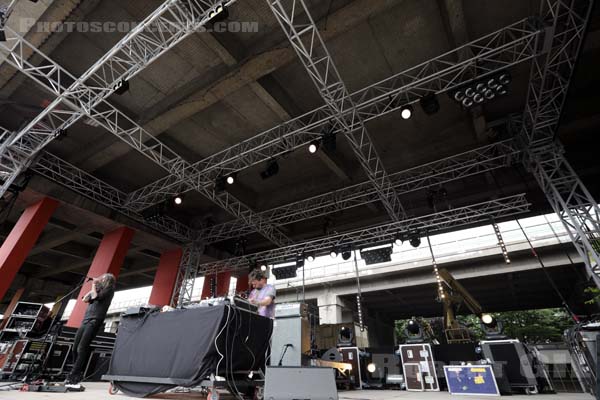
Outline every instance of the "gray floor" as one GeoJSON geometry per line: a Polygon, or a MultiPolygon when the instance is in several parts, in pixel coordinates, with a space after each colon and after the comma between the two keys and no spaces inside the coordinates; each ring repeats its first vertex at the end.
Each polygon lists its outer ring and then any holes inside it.
{"type": "MultiPolygon", "coordinates": [[[[53,399],[58,400],[66,399],[71,400],[116,400],[130,398],[120,393],[114,396],[108,393],[108,383],[87,383],[85,392],[78,393],[74,392],[64,393],[39,393],[12,391],[0,391],[0,399],[21,400],[53,399]]],[[[395,391],[347,391],[339,393],[339,400],[384,400],[388,399],[421,400],[462,399],[468,400],[485,399],[489,399],[489,397],[466,396],[452,396],[445,392],[417,392],[395,391]]],[[[511,396],[507,399],[514,400],[535,400],[537,396],[541,400],[593,400],[592,396],[585,394],[560,394],[558,395],[518,396],[511,396]]],[[[207,398],[199,393],[191,393],[187,394],[165,394],[154,396],[151,398],[162,399],[188,399],[192,400],[203,399],[207,398]]],[[[225,394],[220,397],[224,400],[231,398],[225,394]]]]}

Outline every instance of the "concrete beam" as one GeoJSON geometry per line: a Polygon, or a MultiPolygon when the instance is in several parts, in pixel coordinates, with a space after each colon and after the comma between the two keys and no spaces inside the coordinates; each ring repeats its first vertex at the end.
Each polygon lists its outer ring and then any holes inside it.
{"type": "MultiPolygon", "coordinates": [[[[157,136],[174,126],[218,102],[247,85],[253,84],[259,79],[295,60],[296,54],[286,41],[277,47],[266,50],[260,47],[248,51],[252,55],[236,64],[227,74],[183,99],[177,93],[173,95],[178,99],[178,104],[170,106],[143,125],[152,135],[157,136]]],[[[383,0],[375,2],[368,0],[357,0],[328,16],[327,29],[321,33],[324,40],[330,40],[349,30],[371,17],[379,14],[398,4],[396,0],[383,0]]],[[[93,171],[134,150],[121,145],[120,141],[107,146],[94,146],[88,150],[82,160],[87,160],[83,165],[84,169],[93,171]]],[[[234,58],[218,49],[220,55],[223,59],[234,58]]],[[[218,48],[216,40],[210,44],[218,48]]]]}

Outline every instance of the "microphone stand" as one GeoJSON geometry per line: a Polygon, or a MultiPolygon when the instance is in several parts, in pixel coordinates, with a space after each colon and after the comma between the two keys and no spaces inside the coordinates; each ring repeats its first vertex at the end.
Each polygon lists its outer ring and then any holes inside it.
{"type": "MultiPolygon", "coordinates": [[[[70,297],[78,290],[80,290],[83,285],[89,281],[88,277],[84,277],[78,285],[76,286],[65,295],[58,299],[54,304],[60,303],[66,299],[70,297]]],[[[44,373],[47,363],[49,357],[48,356],[51,351],[56,341],[57,335],[58,334],[54,334],[46,352],[46,356],[43,361],[39,375],[41,375],[44,373]]],[[[24,383],[29,381],[30,374],[32,374],[36,359],[44,346],[40,346],[33,359],[32,363],[30,364],[26,373],[22,380],[24,383]]],[[[40,342],[45,343],[56,322],[59,318],[59,312],[53,318],[44,336],[40,342]]]]}

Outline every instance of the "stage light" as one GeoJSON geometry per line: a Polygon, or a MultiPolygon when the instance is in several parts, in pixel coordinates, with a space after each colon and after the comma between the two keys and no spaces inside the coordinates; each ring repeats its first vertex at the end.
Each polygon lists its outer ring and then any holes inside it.
{"type": "Polygon", "coordinates": [[[235,178],[234,174],[232,174],[226,177],[226,183],[230,185],[231,185],[235,183],[235,178]]]}
{"type": "Polygon", "coordinates": [[[335,249],[331,249],[330,254],[330,255],[332,258],[336,258],[338,254],[337,249],[333,248],[335,249]]]}
{"type": "Polygon", "coordinates": [[[401,246],[403,243],[403,238],[400,234],[396,234],[394,237],[394,244],[397,246],[401,246]]]}
{"type": "Polygon", "coordinates": [[[352,255],[352,252],[350,247],[345,247],[341,249],[341,251],[342,259],[346,261],[350,259],[352,255]]]}
{"type": "Polygon", "coordinates": [[[376,365],[373,363],[369,363],[367,367],[368,372],[370,373],[374,373],[376,370],[376,365]]]}
{"type": "Polygon", "coordinates": [[[272,269],[272,271],[275,276],[277,280],[282,279],[288,279],[295,278],[297,275],[297,267],[296,263],[291,265],[283,266],[275,268],[272,269]]]}
{"type": "Polygon", "coordinates": [[[482,104],[486,101],[490,101],[500,96],[507,94],[507,85],[509,85],[512,79],[510,73],[507,71],[503,71],[492,76],[469,82],[454,90],[449,92],[450,98],[459,103],[465,108],[470,108],[476,105],[482,104]]]}
{"type": "Polygon", "coordinates": [[[267,179],[275,175],[279,172],[279,166],[277,162],[277,160],[273,159],[268,161],[267,165],[265,170],[260,173],[260,175],[263,179],[267,179]]]}
{"type": "Polygon", "coordinates": [[[331,129],[322,133],[322,138],[321,142],[323,146],[324,149],[329,152],[333,152],[336,151],[337,146],[336,137],[336,133],[331,129]]]}
{"type": "Polygon", "coordinates": [[[493,315],[488,314],[484,314],[481,316],[481,320],[484,324],[488,325],[492,324],[493,320],[494,320],[492,316],[493,315]]]}
{"type": "Polygon", "coordinates": [[[183,202],[183,195],[178,195],[174,197],[173,201],[175,205],[181,205],[183,202]]]}
{"type": "Polygon", "coordinates": [[[408,105],[401,107],[401,115],[402,119],[406,120],[410,119],[413,113],[413,111],[412,106],[408,105]]]}
{"type": "Polygon", "coordinates": [[[439,102],[435,93],[430,93],[420,99],[420,105],[424,112],[428,115],[432,115],[436,113],[440,110],[440,106],[439,102]]]}
{"type": "Polygon", "coordinates": [[[365,262],[366,265],[379,264],[377,263],[389,262],[391,261],[392,247],[391,245],[384,245],[378,247],[360,251],[361,257],[365,262]]]}
{"type": "Polygon", "coordinates": [[[218,4],[214,9],[210,10],[208,14],[208,19],[209,17],[208,23],[212,23],[224,21],[228,16],[228,9],[222,4],[218,4]]]}
{"type": "Polygon", "coordinates": [[[410,333],[414,335],[415,335],[419,334],[420,330],[420,326],[416,320],[412,319],[410,319],[406,327],[406,330],[410,333]]]}
{"type": "Polygon", "coordinates": [[[267,270],[267,265],[265,263],[261,263],[260,268],[260,270],[264,272],[265,271],[267,270]]]}
{"type": "Polygon", "coordinates": [[[126,93],[129,89],[129,82],[126,80],[120,79],[122,80],[117,81],[113,87],[114,93],[118,95],[122,95],[126,93]]]}
{"type": "Polygon", "coordinates": [[[410,245],[416,248],[420,246],[421,242],[421,240],[417,233],[410,237],[409,243],[412,244],[410,245]]]}
{"type": "Polygon", "coordinates": [[[315,154],[318,150],[320,145],[319,141],[313,141],[309,144],[308,149],[309,153],[311,154],[315,154]]]}
{"type": "Polygon", "coordinates": [[[315,258],[314,254],[308,254],[306,257],[307,261],[312,262],[316,259],[315,258]]]}

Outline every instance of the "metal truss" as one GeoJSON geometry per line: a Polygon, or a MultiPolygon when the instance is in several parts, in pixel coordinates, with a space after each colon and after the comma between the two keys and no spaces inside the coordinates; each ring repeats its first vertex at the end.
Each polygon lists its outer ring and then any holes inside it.
{"type": "MultiPolygon", "coordinates": [[[[448,182],[511,165],[518,156],[519,152],[513,140],[509,139],[409,169],[388,175],[395,191],[399,195],[426,188],[442,185],[448,182]]],[[[260,216],[275,225],[279,226],[324,215],[377,201],[380,199],[369,181],[365,182],[261,212],[260,216]]],[[[248,226],[237,221],[231,221],[201,230],[199,235],[207,243],[213,243],[232,238],[243,236],[252,232],[248,226]]]]}
{"type": "Polygon", "coordinates": [[[32,169],[37,173],[69,189],[101,204],[174,239],[179,242],[188,243],[196,239],[197,233],[179,222],[169,217],[162,217],[151,220],[147,220],[135,211],[123,207],[126,194],[90,174],[83,171],[69,163],[47,152],[42,151],[32,169]]]}
{"type": "Polygon", "coordinates": [[[582,44],[594,0],[579,0],[575,1],[557,0],[542,0],[540,14],[544,16],[543,23],[549,26],[549,34],[546,39],[545,47],[550,48],[545,54],[533,59],[530,75],[528,93],[523,120],[523,127],[522,136],[527,146],[548,142],[554,139],[574,69],[582,44]]]}
{"type": "MultiPolygon", "coordinates": [[[[170,173],[175,173],[188,170],[192,166],[177,154],[159,141],[133,120],[103,99],[96,107],[82,110],[88,117],[163,168],[170,173]]],[[[199,192],[243,222],[252,226],[254,231],[258,232],[277,245],[281,246],[290,244],[291,240],[279,230],[258,216],[248,207],[226,192],[217,192],[211,187],[201,187],[199,192]]],[[[32,157],[40,148],[40,143],[34,142],[38,137],[34,135],[23,135],[16,145],[11,145],[14,141],[14,135],[6,138],[11,139],[3,147],[6,151],[0,160],[5,161],[0,171],[6,171],[4,184],[7,188],[20,172],[31,163],[32,157]],[[22,155],[20,165],[12,161],[22,155]]],[[[20,45],[12,47],[22,49],[25,45],[45,59],[44,65],[51,66],[51,70],[63,77],[75,78],[58,64],[38,50],[14,32],[10,31],[20,45]]],[[[34,72],[35,68],[25,67],[9,57],[5,60],[50,91],[53,87],[50,80],[40,79],[34,72]]],[[[141,208],[134,208],[130,203],[124,202],[123,207],[128,210],[141,211],[141,208]]],[[[60,111],[72,115],[80,115],[75,111],[60,111]]],[[[27,62],[22,56],[20,61],[27,62]]],[[[0,49],[4,45],[0,41],[0,49]]],[[[56,84],[61,84],[57,79],[56,84]]]]}
{"type": "MultiPolygon", "coordinates": [[[[9,186],[19,173],[27,168],[35,154],[74,123],[84,116],[100,119],[99,123],[110,130],[120,124],[113,120],[119,118],[128,119],[104,100],[114,92],[118,83],[132,78],[151,63],[186,37],[208,22],[209,11],[213,10],[217,4],[229,5],[236,1],[204,0],[167,0],[123,38],[107,53],[87,70],[81,77],[76,78],[52,62],[42,62],[39,66],[31,65],[26,54],[36,53],[48,61],[47,57],[9,28],[5,28],[7,40],[1,44],[2,59],[42,84],[58,97],[20,131],[10,137],[5,147],[9,154],[1,158],[8,161],[3,170],[10,171],[10,175],[4,176],[3,190],[9,186]],[[100,105],[105,107],[100,111],[94,109],[100,105]]],[[[164,158],[163,162],[172,164],[170,171],[181,170],[180,159],[167,152],[163,153],[163,146],[153,141],[152,145],[139,148],[149,152],[148,156],[164,158]]],[[[141,132],[132,126],[120,133],[126,136],[136,136],[129,139],[130,144],[152,140],[152,136],[141,132]]]]}
{"type": "MultiPolygon", "coordinates": [[[[345,110],[345,115],[357,114],[365,122],[399,109],[401,106],[415,102],[428,93],[443,93],[453,89],[468,81],[495,73],[531,59],[541,53],[539,43],[545,34],[533,18],[527,18],[492,33],[351,94],[349,99],[355,107],[345,110]],[[473,56],[461,61],[459,55],[464,52],[473,56]]],[[[192,189],[199,190],[206,187],[211,187],[219,176],[238,171],[279,156],[304,146],[316,139],[320,139],[324,129],[331,129],[335,133],[344,133],[343,127],[332,118],[329,107],[325,105],[268,130],[193,164],[191,168],[179,174],[171,174],[131,193],[128,200],[134,208],[143,209],[175,195],[192,189]],[[193,170],[202,171],[196,174],[193,170]]]]}
{"type": "Polygon", "coordinates": [[[170,307],[183,307],[191,302],[192,298],[195,280],[197,276],[200,263],[200,258],[204,250],[202,245],[193,243],[187,246],[183,249],[183,254],[173,291],[171,296],[170,307]]]}
{"type": "Polygon", "coordinates": [[[307,7],[303,0],[269,0],[268,4],[309,75],[329,109],[330,115],[330,120],[342,130],[362,168],[391,219],[397,221],[406,217],[405,211],[394,189],[388,175],[375,147],[361,115],[356,112],[356,105],[353,101],[336,67],[307,7]],[[302,15],[295,14],[299,10],[302,15]]]}
{"type": "Polygon", "coordinates": [[[545,56],[535,58],[532,64],[528,94],[523,120],[523,127],[518,138],[523,150],[525,166],[532,172],[545,194],[549,202],[568,232],[575,247],[585,263],[589,274],[596,285],[600,287],[599,269],[600,259],[600,250],[598,245],[600,238],[600,214],[597,202],[590,194],[564,157],[562,147],[555,139],[556,132],[571,80],[581,47],[593,4],[592,0],[569,1],[557,0],[541,0],[541,14],[545,16],[544,22],[551,27],[551,34],[547,39],[549,50],[545,56]]]}
{"type": "Polygon", "coordinates": [[[398,233],[418,232],[422,234],[426,232],[432,233],[475,223],[489,223],[490,219],[500,219],[528,212],[530,207],[523,193],[490,201],[396,222],[389,223],[327,237],[310,240],[282,248],[265,251],[247,255],[242,257],[236,257],[200,265],[198,272],[201,276],[229,270],[244,269],[249,268],[249,262],[253,260],[273,264],[289,262],[295,262],[298,256],[304,256],[310,254],[320,255],[329,253],[332,248],[343,246],[349,246],[357,248],[385,243],[392,243],[398,233]]]}
{"type": "Polygon", "coordinates": [[[581,258],[589,268],[590,275],[600,288],[600,253],[600,208],[563,155],[563,149],[557,144],[548,144],[550,145],[530,149],[529,156],[531,170],[545,194],[553,209],[560,218],[581,258]]]}

